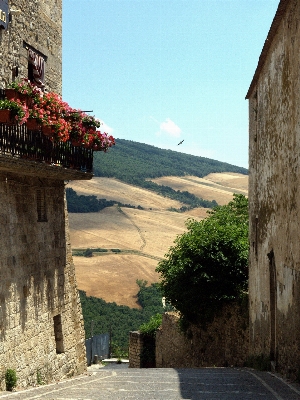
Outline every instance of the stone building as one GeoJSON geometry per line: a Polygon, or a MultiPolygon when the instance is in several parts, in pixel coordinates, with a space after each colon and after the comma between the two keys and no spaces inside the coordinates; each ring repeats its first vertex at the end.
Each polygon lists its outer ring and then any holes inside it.
{"type": "Polygon", "coordinates": [[[249,133],[250,137],[249,150],[250,256],[249,290],[250,302],[250,355],[270,357],[272,367],[281,372],[295,377],[300,371],[300,247],[299,243],[300,229],[300,119],[300,2],[296,0],[281,0],[261,53],[255,73],[246,97],[249,101],[249,133]]]}
{"type": "Polygon", "coordinates": [[[0,70],[0,88],[5,86],[15,78],[22,77],[27,77],[30,67],[28,60],[28,50],[31,49],[45,61],[45,85],[47,89],[55,92],[61,94],[62,88],[62,0],[0,0],[0,7],[2,11],[0,21],[0,53],[1,57],[0,70]]]}
{"type": "MultiPolygon", "coordinates": [[[[41,380],[45,382],[82,373],[86,368],[83,321],[80,302],[77,290],[69,236],[68,220],[65,196],[65,180],[92,179],[92,168],[81,167],[87,160],[91,163],[92,152],[85,150],[74,152],[70,146],[56,147],[38,131],[32,132],[24,126],[0,124],[0,262],[0,388],[5,389],[4,375],[7,368],[16,369],[19,387],[34,384],[41,380]],[[36,150],[37,161],[21,158],[30,143],[36,150]],[[70,168],[70,162],[77,165],[78,169],[70,168]]],[[[28,77],[47,90],[61,94],[62,82],[62,0],[0,0],[0,88],[4,89],[13,80],[28,77]],[[37,57],[40,75],[36,77],[30,57],[37,57]]]]}

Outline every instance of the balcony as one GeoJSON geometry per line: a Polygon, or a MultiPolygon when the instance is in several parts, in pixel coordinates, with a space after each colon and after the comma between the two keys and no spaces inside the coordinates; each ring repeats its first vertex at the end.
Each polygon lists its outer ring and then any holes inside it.
{"type": "Polygon", "coordinates": [[[62,179],[91,179],[93,170],[93,150],[74,146],[69,141],[65,142],[54,143],[40,131],[31,131],[27,129],[26,125],[9,125],[0,123],[0,169],[6,169],[4,165],[7,165],[7,169],[12,170],[19,169],[24,172],[32,171],[32,174],[42,174],[50,177],[54,175],[61,175],[62,179]]]}
{"type": "Polygon", "coordinates": [[[66,180],[85,179],[91,179],[93,168],[93,150],[82,147],[73,146],[70,141],[54,143],[40,131],[34,130],[28,130],[26,124],[20,126],[0,123],[0,170],[6,170],[20,172],[26,174],[57,178],[66,180]]]}

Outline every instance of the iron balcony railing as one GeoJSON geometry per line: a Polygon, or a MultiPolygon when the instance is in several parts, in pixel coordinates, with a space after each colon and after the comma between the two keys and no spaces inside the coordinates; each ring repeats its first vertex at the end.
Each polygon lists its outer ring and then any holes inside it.
{"type": "Polygon", "coordinates": [[[26,124],[20,125],[9,125],[0,123],[0,154],[5,155],[9,155],[15,157],[61,166],[65,168],[70,168],[84,172],[93,172],[93,151],[88,148],[73,146],[70,141],[54,143],[39,130],[32,131],[27,129],[26,124]]]}

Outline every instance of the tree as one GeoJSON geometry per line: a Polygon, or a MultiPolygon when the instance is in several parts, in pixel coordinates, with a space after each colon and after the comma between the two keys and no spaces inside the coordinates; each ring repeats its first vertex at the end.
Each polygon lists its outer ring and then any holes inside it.
{"type": "Polygon", "coordinates": [[[187,232],[177,238],[164,259],[158,265],[157,270],[161,275],[161,285],[163,294],[166,298],[181,314],[183,321],[195,323],[200,322],[204,323],[210,321],[223,304],[235,300],[247,291],[248,265],[248,200],[242,195],[234,195],[233,200],[226,205],[217,207],[208,213],[209,217],[199,222],[191,219],[186,222],[187,232]]]}

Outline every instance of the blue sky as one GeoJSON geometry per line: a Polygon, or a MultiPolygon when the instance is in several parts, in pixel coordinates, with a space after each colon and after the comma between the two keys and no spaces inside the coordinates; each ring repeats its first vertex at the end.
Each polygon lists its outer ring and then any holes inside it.
{"type": "Polygon", "coordinates": [[[73,107],[89,110],[104,123],[102,129],[116,137],[146,143],[159,147],[210,158],[248,168],[248,106],[245,96],[256,68],[259,56],[280,0],[63,0],[63,98],[73,107]],[[185,140],[181,145],[177,145],[181,140],[185,140]]]}

